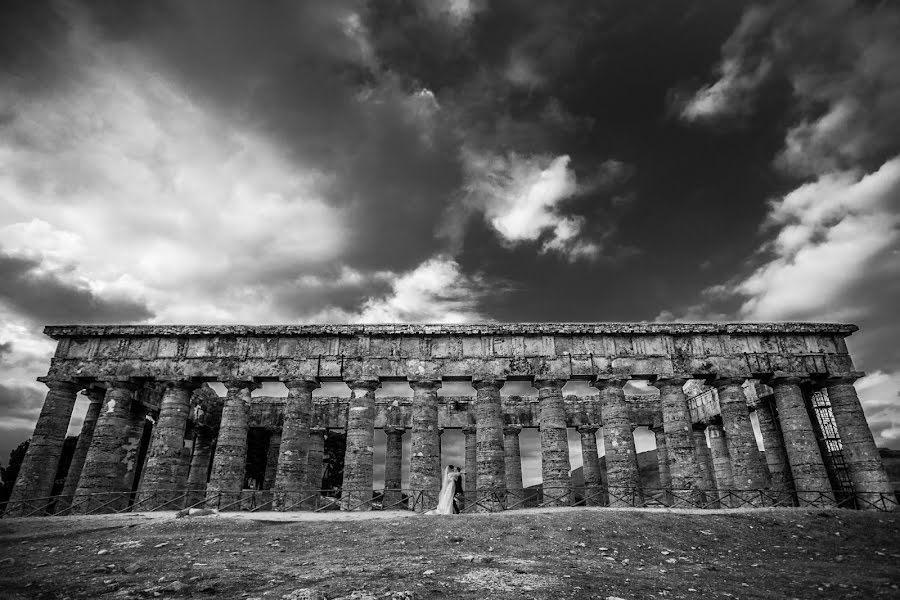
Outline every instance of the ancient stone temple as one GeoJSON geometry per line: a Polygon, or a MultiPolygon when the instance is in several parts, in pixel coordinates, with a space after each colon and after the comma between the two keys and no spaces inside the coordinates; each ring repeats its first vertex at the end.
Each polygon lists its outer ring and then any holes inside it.
{"type": "Polygon", "coordinates": [[[53,326],[44,332],[59,343],[47,376],[39,378],[50,388],[5,515],[141,510],[206,505],[235,510],[247,507],[245,487],[265,487],[267,507],[282,510],[320,509],[324,493],[342,510],[369,510],[376,507],[427,510],[435,506],[441,485],[441,431],[460,428],[465,436],[465,510],[490,511],[519,506],[523,492],[520,431],[538,429],[541,455],[542,504],[718,506],[836,506],[889,510],[897,506],[852,382],[859,377],[844,342],[856,326],[812,323],[567,323],[563,324],[243,326],[53,326]],[[79,390],[90,404],[61,496],[50,496],[64,440],[79,390]],[[346,434],[343,480],[339,490],[322,490],[324,437],[335,430],[346,434]],[[634,430],[649,427],[656,437],[660,489],[646,489],[637,466],[634,430]],[[248,483],[248,447],[259,429],[268,435],[265,470],[254,485],[248,483]],[[386,432],[384,490],[374,490],[374,430],[386,432]],[[567,430],[580,433],[584,484],[573,485],[567,430]],[[343,381],[350,389],[349,399],[313,396],[322,383],[343,381]],[[509,381],[527,381],[538,391],[535,396],[502,396],[501,391],[509,381]],[[412,397],[381,397],[377,393],[383,381],[409,384],[412,397]],[[473,396],[441,396],[442,382],[471,381],[473,396]],[[286,398],[251,396],[263,382],[284,382],[286,398]],[[565,395],[563,388],[574,379],[596,387],[597,395],[565,395]],[[647,381],[659,394],[628,396],[626,382],[647,381]],[[404,435],[410,436],[409,485],[401,490],[404,435]],[[221,399],[205,383],[220,382],[228,392],[221,399]]]}

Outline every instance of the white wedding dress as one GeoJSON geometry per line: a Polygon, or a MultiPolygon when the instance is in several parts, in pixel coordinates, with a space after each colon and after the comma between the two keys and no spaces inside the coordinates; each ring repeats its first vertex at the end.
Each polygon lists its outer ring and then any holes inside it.
{"type": "Polygon", "coordinates": [[[442,484],[441,490],[439,496],[439,500],[436,508],[425,513],[428,515],[438,514],[445,515],[454,515],[453,506],[456,479],[461,475],[457,471],[449,471],[449,467],[445,467],[443,471],[442,484]]]}

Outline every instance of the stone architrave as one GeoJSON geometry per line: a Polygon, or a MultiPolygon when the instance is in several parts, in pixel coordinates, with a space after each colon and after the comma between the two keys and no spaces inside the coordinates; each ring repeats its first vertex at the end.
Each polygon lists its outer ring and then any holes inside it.
{"type": "Polygon", "coordinates": [[[204,501],[214,443],[214,431],[207,426],[195,427],[194,434],[194,441],[189,470],[187,485],[189,492],[188,507],[199,505],[204,501]]]}
{"type": "Polygon", "coordinates": [[[394,509],[401,508],[400,504],[402,499],[402,438],[405,431],[404,427],[388,425],[383,428],[386,436],[385,467],[383,505],[384,509],[394,509]]]}
{"type": "Polygon", "coordinates": [[[538,390],[542,469],[543,506],[570,506],[571,471],[565,409],[562,390],[567,381],[559,379],[536,379],[532,385],[538,390]]]}
{"type": "Polygon", "coordinates": [[[698,506],[703,502],[702,485],[702,477],[697,459],[693,438],[691,417],[683,387],[686,382],[683,378],[660,379],[655,385],[659,390],[663,424],[669,461],[673,503],[675,507],[698,506]]]}
{"type": "Polygon", "coordinates": [[[503,421],[500,390],[504,384],[503,379],[473,379],[473,386],[476,390],[475,408],[476,428],[476,476],[477,501],[476,512],[491,512],[503,509],[506,499],[506,484],[505,453],[503,437],[503,421]]]}
{"type": "Polygon", "coordinates": [[[153,428],[141,482],[141,491],[138,495],[138,502],[144,510],[156,509],[161,510],[180,509],[183,502],[182,497],[186,483],[182,464],[185,435],[188,419],[192,392],[198,386],[189,382],[169,382],[163,394],[159,415],[153,428]]]}
{"type": "Polygon", "coordinates": [[[282,434],[278,431],[271,431],[269,437],[267,452],[266,463],[262,486],[261,490],[272,490],[274,486],[279,458],[282,434]]]}
{"type": "Polygon", "coordinates": [[[222,411],[221,421],[206,494],[208,508],[235,509],[239,507],[245,478],[251,396],[251,392],[259,386],[255,383],[248,381],[224,381],[227,393],[222,411]]]}
{"type": "Polygon", "coordinates": [[[411,423],[410,474],[409,482],[412,508],[420,512],[436,508],[442,484],[441,477],[440,435],[438,424],[438,402],[437,391],[441,386],[441,380],[410,380],[409,384],[413,390],[411,423]]]}
{"type": "Polygon", "coordinates": [[[379,381],[370,379],[354,379],[346,382],[351,391],[347,422],[347,440],[341,501],[341,509],[348,511],[369,511],[372,507],[374,472],[373,457],[374,449],[375,391],[380,385],[379,381]]]}
{"type": "Polygon", "coordinates": [[[850,474],[859,507],[868,510],[880,509],[885,510],[897,510],[898,506],[894,490],[887,475],[853,383],[854,377],[832,378],[827,383],[827,392],[835,422],[840,436],[844,458],[850,474]]]}
{"type": "Polygon", "coordinates": [[[703,490],[710,492],[707,496],[707,500],[710,501],[717,496],[713,493],[716,489],[716,481],[711,452],[708,445],[705,432],[706,428],[705,424],[700,423],[694,426],[692,433],[699,466],[703,480],[703,490]]]}
{"type": "Polygon", "coordinates": [[[305,487],[309,490],[310,495],[316,495],[322,490],[324,474],[324,442],[327,429],[323,427],[315,426],[310,428],[310,441],[307,468],[308,466],[308,480],[305,487]]]}
{"type": "Polygon", "coordinates": [[[596,434],[599,428],[596,424],[579,425],[577,429],[580,434],[583,466],[582,470],[585,489],[584,493],[585,505],[590,506],[598,506],[602,504],[602,487],[601,471],[596,434]]]}
{"type": "Polygon", "coordinates": [[[723,427],[716,423],[711,423],[706,427],[709,434],[710,447],[712,458],[716,487],[719,491],[720,504],[724,507],[735,505],[732,496],[734,487],[732,465],[723,427]]]}
{"type": "Polygon", "coordinates": [[[12,516],[46,512],[51,503],[50,496],[77,394],[81,386],[67,381],[45,380],[45,384],[49,389],[27,451],[11,494],[6,514],[12,516]]]}
{"type": "Polygon", "coordinates": [[[803,394],[799,385],[801,381],[797,378],[777,378],[772,381],[776,406],[781,423],[786,452],[794,485],[794,490],[800,506],[835,506],[835,499],[831,489],[831,484],[822,457],[803,394]]]}
{"type": "Polygon", "coordinates": [[[467,503],[475,502],[476,498],[477,478],[477,427],[474,425],[463,426],[461,430],[464,435],[465,453],[464,493],[467,503]]]}
{"type": "Polygon", "coordinates": [[[761,460],[756,439],[750,419],[749,409],[742,385],[744,380],[739,378],[723,378],[714,382],[718,395],[720,410],[726,442],[731,460],[733,486],[736,491],[734,495],[735,500],[739,499],[745,504],[756,506],[764,503],[758,491],[765,487],[764,467],[761,460]]]}
{"type": "Polygon", "coordinates": [[[519,435],[522,429],[522,425],[509,424],[504,426],[503,432],[504,437],[506,484],[510,505],[524,503],[522,469],[519,435]]]}
{"type": "Polygon", "coordinates": [[[610,507],[634,506],[636,497],[641,497],[640,483],[633,432],[633,427],[623,391],[625,380],[602,379],[595,381],[594,386],[598,388],[603,426],[609,500],[610,507]]]}
{"type": "Polygon", "coordinates": [[[127,480],[126,462],[133,449],[128,447],[128,439],[133,433],[132,408],[135,386],[129,382],[115,381],[108,382],[102,408],[97,421],[73,501],[72,512],[76,514],[90,513],[105,506],[105,510],[112,511],[127,503],[127,497],[121,494],[130,491],[130,481],[127,480]]]}
{"type": "Polygon", "coordinates": [[[93,435],[97,420],[99,416],[105,394],[105,389],[101,387],[93,386],[84,391],[89,400],[89,405],[82,426],[66,478],[59,503],[57,507],[57,513],[65,509],[70,505],[75,493],[93,435]]]}
{"type": "Polygon", "coordinates": [[[312,392],[321,386],[317,380],[309,378],[286,379],[284,383],[288,390],[286,401],[273,488],[273,509],[278,510],[297,510],[303,499],[311,494],[305,489],[308,482],[307,472],[310,446],[310,428],[312,420],[312,392]]]}
{"type": "Polygon", "coordinates": [[[760,400],[755,410],[765,451],[766,461],[770,475],[770,486],[776,500],[776,505],[791,505],[790,500],[793,484],[789,462],[781,432],[770,404],[767,400],[760,400]]]}

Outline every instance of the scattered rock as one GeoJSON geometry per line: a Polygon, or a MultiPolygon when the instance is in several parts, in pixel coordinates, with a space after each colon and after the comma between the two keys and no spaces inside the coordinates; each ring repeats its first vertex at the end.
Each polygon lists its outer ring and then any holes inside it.
{"type": "Polygon", "coordinates": [[[300,588],[289,592],[289,593],[282,596],[282,600],[324,600],[324,595],[320,592],[314,589],[308,588],[300,588]]]}
{"type": "Polygon", "coordinates": [[[183,591],[187,588],[187,585],[182,582],[178,580],[176,580],[166,585],[163,589],[166,591],[170,591],[174,592],[179,593],[183,591]]]}
{"type": "Polygon", "coordinates": [[[140,568],[140,564],[136,562],[124,567],[124,569],[125,573],[129,574],[133,574],[137,572],[140,568]]]}
{"type": "Polygon", "coordinates": [[[97,555],[103,555],[108,554],[109,551],[106,549],[102,549],[97,552],[97,555]]]}
{"type": "Polygon", "coordinates": [[[12,566],[15,562],[13,558],[9,557],[1,560],[0,561],[0,566],[12,566]]]}
{"type": "Polygon", "coordinates": [[[153,546],[155,547],[153,548],[161,548],[168,545],[170,543],[168,542],[162,542],[153,546]]]}
{"type": "Polygon", "coordinates": [[[436,572],[432,569],[428,569],[430,570],[427,570],[422,573],[424,576],[428,576],[436,574],[434,573],[436,572]]]}

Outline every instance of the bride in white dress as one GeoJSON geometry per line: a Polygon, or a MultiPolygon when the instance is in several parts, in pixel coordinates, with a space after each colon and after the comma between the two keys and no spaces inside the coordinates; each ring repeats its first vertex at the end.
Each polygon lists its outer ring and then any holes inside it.
{"type": "Polygon", "coordinates": [[[437,506],[435,509],[428,511],[423,514],[430,515],[438,514],[445,515],[450,515],[454,514],[453,503],[456,485],[456,480],[463,474],[459,471],[456,471],[449,466],[444,468],[442,479],[442,485],[437,506]]]}

